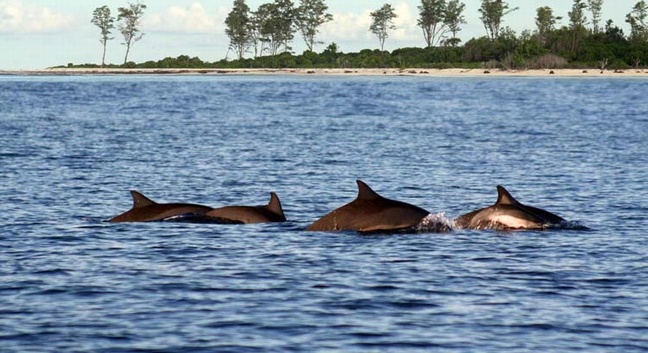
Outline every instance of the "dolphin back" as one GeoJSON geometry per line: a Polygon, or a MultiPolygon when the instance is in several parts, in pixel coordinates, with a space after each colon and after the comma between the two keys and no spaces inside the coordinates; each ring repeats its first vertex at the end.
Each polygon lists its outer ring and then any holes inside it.
{"type": "Polygon", "coordinates": [[[307,231],[347,231],[370,232],[391,232],[415,227],[430,213],[419,207],[402,202],[388,199],[381,196],[374,191],[366,184],[360,180],[357,180],[358,188],[358,194],[355,200],[327,214],[309,226],[307,231]]]}
{"type": "Polygon", "coordinates": [[[561,217],[550,212],[534,207],[525,205],[516,200],[503,186],[497,185],[498,198],[495,204],[489,207],[483,208],[457,217],[454,222],[456,227],[470,229],[493,229],[500,230],[523,229],[543,229],[555,225],[559,225],[566,221],[561,217]]]}
{"type": "Polygon", "coordinates": [[[281,203],[277,195],[272,191],[269,203],[263,206],[227,206],[214,209],[206,213],[204,217],[211,218],[216,223],[222,223],[217,220],[221,220],[225,223],[237,223],[250,224],[257,223],[280,222],[285,222],[286,218],[282,208],[281,203]]]}
{"type": "Polygon", "coordinates": [[[133,205],[131,209],[109,220],[109,222],[139,222],[160,221],[171,218],[175,218],[181,216],[193,216],[202,215],[211,210],[211,207],[194,204],[178,203],[160,204],[143,195],[143,194],[132,189],[131,194],[133,201],[133,205]]]}

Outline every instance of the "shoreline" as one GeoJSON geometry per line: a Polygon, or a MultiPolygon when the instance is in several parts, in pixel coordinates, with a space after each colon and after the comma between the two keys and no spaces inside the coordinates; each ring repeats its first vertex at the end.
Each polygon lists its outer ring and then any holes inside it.
{"type": "Polygon", "coordinates": [[[222,76],[227,75],[311,75],[315,76],[319,75],[330,76],[342,75],[355,76],[395,76],[468,77],[478,76],[515,77],[567,76],[594,77],[648,77],[648,69],[606,70],[602,71],[598,69],[540,69],[518,70],[484,69],[461,69],[457,68],[443,69],[427,69],[419,68],[397,69],[390,68],[386,69],[373,68],[369,69],[289,69],[192,69],[188,68],[160,69],[144,69],[136,68],[132,69],[110,68],[52,68],[36,70],[0,70],[0,76],[69,76],[92,75],[218,75],[222,76]]]}

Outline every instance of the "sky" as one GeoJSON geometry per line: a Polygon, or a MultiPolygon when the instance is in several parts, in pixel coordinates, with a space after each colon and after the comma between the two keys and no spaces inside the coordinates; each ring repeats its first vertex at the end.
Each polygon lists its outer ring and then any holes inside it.
{"type": "MultiPolygon", "coordinates": [[[[0,0],[0,70],[42,69],[59,65],[91,63],[100,64],[102,52],[99,29],[90,23],[94,9],[107,5],[116,17],[118,7],[128,6],[128,0],[0,0]]],[[[229,40],[224,31],[224,20],[233,7],[233,0],[139,0],[147,6],[142,20],[141,29],[145,36],[130,49],[129,61],[141,62],[185,55],[212,62],[226,58],[234,60],[234,54],[228,51],[229,40]]],[[[379,49],[379,41],[369,30],[371,18],[369,14],[388,2],[394,7],[398,16],[394,21],[397,29],[389,32],[389,37],[385,43],[385,51],[406,47],[423,47],[425,43],[421,29],[416,26],[420,0],[326,0],[334,20],[323,25],[317,39],[326,43],[315,47],[315,52],[321,52],[328,44],[335,42],[341,52],[356,52],[363,49],[379,49]]],[[[567,14],[573,4],[572,0],[507,0],[510,7],[520,7],[516,11],[504,17],[504,26],[509,26],[518,33],[525,29],[534,30],[536,9],[542,6],[551,6],[555,15],[564,17],[557,25],[567,25],[567,14]]],[[[474,37],[480,37],[486,34],[479,17],[480,0],[461,0],[467,5],[464,14],[467,21],[458,36],[465,42],[474,37]]],[[[611,18],[627,34],[630,28],[625,21],[625,15],[630,12],[637,0],[605,0],[603,8],[603,23],[611,18]]],[[[124,60],[125,49],[121,35],[115,29],[114,38],[107,45],[106,63],[122,64],[124,60]]],[[[292,47],[295,53],[302,53],[306,47],[300,35],[296,34],[292,47]]],[[[248,0],[247,4],[253,10],[273,0],[248,0]]],[[[292,0],[297,5],[299,0],[292,0]]]]}

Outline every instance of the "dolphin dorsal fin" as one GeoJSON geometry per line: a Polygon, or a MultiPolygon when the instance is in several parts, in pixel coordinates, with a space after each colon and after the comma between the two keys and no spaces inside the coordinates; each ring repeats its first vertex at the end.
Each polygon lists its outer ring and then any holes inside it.
{"type": "Polygon", "coordinates": [[[498,194],[498,198],[496,204],[512,205],[516,205],[520,204],[503,186],[499,185],[497,186],[498,194]]]}
{"type": "Polygon", "coordinates": [[[371,199],[382,198],[382,197],[369,187],[367,184],[360,180],[357,180],[358,190],[358,194],[357,199],[371,199]]]}
{"type": "Polygon", "coordinates": [[[132,189],[131,193],[133,200],[133,209],[144,207],[149,205],[156,204],[156,203],[139,192],[132,189]]]}
{"type": "Polygon", "coordinates": [[[276,193],[272,192],[270,194],[270,200],[266,207],[269,210],[273,213],[274,213],[283,217],[285,217],[282,207],[281,203],[276,193]]]}

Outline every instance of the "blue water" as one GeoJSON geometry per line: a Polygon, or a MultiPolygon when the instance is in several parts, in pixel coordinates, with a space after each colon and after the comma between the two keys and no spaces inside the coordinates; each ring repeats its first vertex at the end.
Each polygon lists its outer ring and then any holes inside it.
{"type": "Polygon", "coordinates": [[[0,352],[262,352],[648,352],[648,80],[616,78],[519,78],[163,76],[4,77],[0,81],[0,352]],[[588,231],[561,230],[518,232],[458,230],[450,233],[368,236],[351,233],[313,233],[302,230],[311,222],[356,197],[355,179],[361,179],[385,197],[411,203],[448,219],[495,202],[497,184],[502,184],[521,202],[545,209],[592,228],[588,231]],[[190,202],[213,206],[266,204],[271,190],[278,193],[290,222],[283,224],[239,225],[158,223],[112,224],[103,221],[131,208],[130,189],[136,189],[158,202],[190,202]]]}

